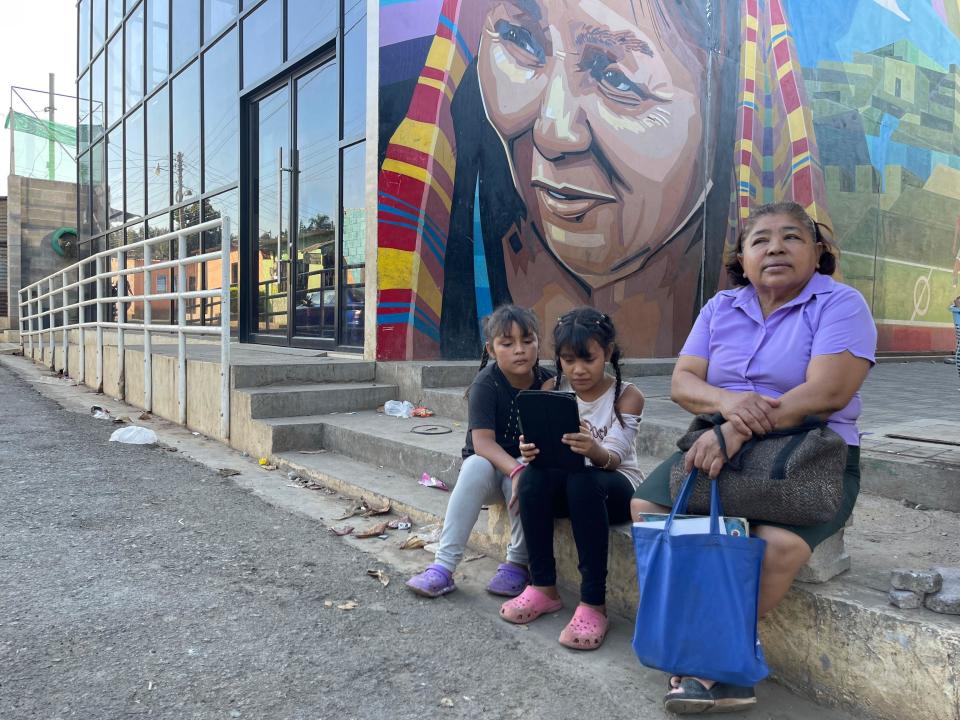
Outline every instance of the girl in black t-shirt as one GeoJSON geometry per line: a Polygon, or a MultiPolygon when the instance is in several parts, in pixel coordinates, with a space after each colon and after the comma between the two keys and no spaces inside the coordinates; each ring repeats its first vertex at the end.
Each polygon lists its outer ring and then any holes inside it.
{"type": "Polygon", "coordinates": [[[469,415],[463,465],[448,504],[444,525],[434,563],[405,583],[417,594],[426,597],[438,597],[456,589],[452,574],[462,557],[468,538],[483,506],[504,500],[508,504],[511,527],[511,538],[506,558],[488,584],[486,589],[493,594],[511,597],[520,594],[529,583],[528,558],[517,507],[517,478],[523,465],[518,461],[520,428],[515,399],[520,390],[540,388],[554,374],[539,367],[539,329],[536,317],[530,310],[511,305],[505,305],[496,309],[484,322],[485,345],[479,373],[468,390],[469,415]],[[487,365],[491,355],[496,362],[487,365]]]}

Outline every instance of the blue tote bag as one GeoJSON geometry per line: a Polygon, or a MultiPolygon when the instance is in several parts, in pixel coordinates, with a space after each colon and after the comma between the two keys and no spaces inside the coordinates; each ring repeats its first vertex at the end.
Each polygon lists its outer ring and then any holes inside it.
{"type": "Polygon", "coordinates": [[[766,542],[759,538],[720,534],[719,518],[722,513],[717,482],[711,482],[710,533],[704,534],[670,535],[675,516],[684,513],[697,476],[695,469],[685,481],[663,529],[651,529],[634,525],[632,530],[636,559],[640,599],[633,642],[633,647],[641,663],[676,675],[693,676],[741,686],[753,686],[769,674],[757,633],[758,601],[761,568],[766,542]]]}

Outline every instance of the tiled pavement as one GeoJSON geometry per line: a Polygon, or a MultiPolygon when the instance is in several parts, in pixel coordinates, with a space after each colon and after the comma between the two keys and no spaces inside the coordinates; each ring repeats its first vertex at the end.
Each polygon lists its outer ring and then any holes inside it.
{"type": "MultiPolygon", "coordinates": [[[[881,363],[872,369],[861,391],[863,410],[859,423],[863,438],[863,449],[960,464],[960,378],[955,367],[939,360],[935,362],[881,363]],[[927,440],[892,439],[886,436],[890,434],[907,435],[927,440]],[[937,443],[930,440],[951,440],[958,445],[937,443]]],[[[631,379],[647,396],[646,417],[649,421],[687,424],[690,415],[669,400],[670,377],[656,376],[631,379]]]]}

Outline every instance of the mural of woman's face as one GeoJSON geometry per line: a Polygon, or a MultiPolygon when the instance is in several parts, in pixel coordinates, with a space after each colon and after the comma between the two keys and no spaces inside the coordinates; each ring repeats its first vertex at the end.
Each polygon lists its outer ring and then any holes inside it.
{"type": "Polygon", "coordinates": [[[648,253],[669,238],[693,210],[703,191],[701,85],[704,60],[667,28],[653,0],[502,0],[493,3],[485,18],[478,58],[478,71],[485,112],[507,148],[516,189],[525,200],[529,216],[554,254],[572,271],[596,287],[633,272],[648,253]]]}

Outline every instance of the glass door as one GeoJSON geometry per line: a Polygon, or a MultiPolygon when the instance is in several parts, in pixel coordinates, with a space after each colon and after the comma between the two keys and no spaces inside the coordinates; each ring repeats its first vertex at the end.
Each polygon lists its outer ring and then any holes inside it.
{"type": "Polygon", "coordinates": [[[295,160],[296,215],[295,240],[294,336],[306,338],[317,338],[337,344],[337,233],[339,112],[338,108],[339,82],[337,64],[332,61],[294,79],[293,84],[296,99],[295,126],[296,147],[295,160]]]}
{"type": "Polygon", "coordinates": [[[250,186],[251,225],[249,273],[255,280],[252,332],[257,342],[315,347],[356,349],[363,347],[365,225],[364,160],[365,144],[362,138],[343,138],[340,97],[341,69],[335,57],[288,75],[250,101],[249,125],[254,153],[250,186]]]}
{"type": "Polygon", "coordinates": [[[291,169],[290,88],[285,85],[254,103],[254,126],[256,130],[258,152],[254,202],[257,212],[253,259],[253,272],[257,280],[257,293],[255,299],[255,330],[258,334],[289,338],[290,248],[291,169]]]}

